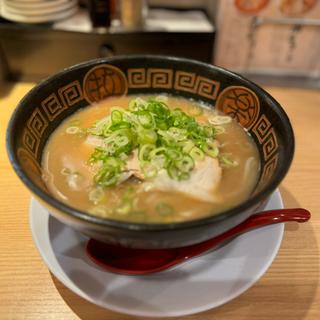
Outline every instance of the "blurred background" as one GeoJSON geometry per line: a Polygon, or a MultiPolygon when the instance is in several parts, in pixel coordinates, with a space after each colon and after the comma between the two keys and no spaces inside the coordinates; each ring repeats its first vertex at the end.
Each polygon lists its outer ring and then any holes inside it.
{"type": "Polygon", "coordinates": [[[154,54],[165,54],[190,58],[215,64],[232,70],[242,74],[262,85],[277,85],[320,88],[320,0],[151,0],[0,0],[0,81],[38,81],[64,68],[80,62],[96,58],[118,55],[147,53],[154,54]]]}

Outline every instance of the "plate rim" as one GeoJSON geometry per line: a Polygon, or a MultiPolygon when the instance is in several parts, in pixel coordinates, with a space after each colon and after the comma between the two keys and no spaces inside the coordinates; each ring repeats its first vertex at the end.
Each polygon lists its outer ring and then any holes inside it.
{"type": "Polygon", "coordinates": [[[13,14],[7,11],[5,7],[2,7],[0,11],[0,16],[8,20],[11,20],[16,22],[27,23],[41,23],[52,22],[62,20],[68,17],[73,15],[79,11],[79,9],[77,6],[73,6],[69,8],[70,9],[60,11],[52,14],[29,16],[28,17],[23,15],[13,14]]]}
{"type": "Polygon", "coordinates": [[[41,8],[37,5],[34,9],[33,7],[29,8],[25,7],[17,8],[16,6],[12,6],[9,4],[4,3],[4,9],[6,13],[12,15],[12,16],[16,16],[28,18],[32,18],[37,17],[54,15],[64,11],[70,10],[73,8],[78,6],[77,0],[71,0],[69,1],[61,4],[57,6],[50,6],[41,8]]]}
{"type": "MultiPolygon", "coordinates": [[[[38,251],[40,256],[51,273],[65,286],[74,293],[93,304],[112,311],[133,316],[150,317],[158,318],[163,317],[171,317],[186,316],[202,312],[216,308],[225,304],[233,300],[249,289],[251,287],[265,274],[273,262],[279,251],[282,242],[284,231],[284,223],[273,225],[278,227],[277,234],[278,239],[269,256],[268,260],[254,277],[246,285],[235,291],[230,295],[223,299],[212,303],[188,309],[183,309],[179,311],[175,311],[163,312],[163,310],[149,311],[134,310],[131,312],[126,308],[122,308],[116,305],[103,303],[95,300],[77,287],[66,275],[58,261],[51,245],[50,239],[47,235],[46,239],[52,252],[52,257],[60,270],[56,269],[49,260],[48,255],[43,249],[44,244],[40,242],[34,229],[34,223],[38,223],[33,218],[32,212],[35,206],[39,206],[48,213],[43,218],[46,225],[46,230],[43,234],[48,235],[48,227],[50,215],[48,211],[34,198],[31,199],[29,206],[29,225],[31,230],[32,238],[38,251]]],[[[270,198],[274,195],[276,204],[277,204],[276,208],[284,208],[283,201],[279,189],[276,189],[270,198]]],[[[118,275],[114,273],[114,276],[124,276],[122,275],[118,275]]],[[[131,278],[133,276],[127,276],[131,278]]]]}

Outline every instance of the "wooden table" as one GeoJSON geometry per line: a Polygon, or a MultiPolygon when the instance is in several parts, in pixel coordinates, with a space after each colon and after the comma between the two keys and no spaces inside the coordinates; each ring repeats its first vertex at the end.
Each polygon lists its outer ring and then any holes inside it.
{"type": "MultiPolygon", "coordinates": [[[[309,223],[301,225],[286,224],[285,233],[279,253],[267,273],[251,288],[239,297],[227,304],[216,309],[183,318],[195,320],[219,319],[246,320],[250,319],[259,320],[265,319],[280,320],[320,319],[319,249],[320,241],[320,92],[298,89],[266,88],[282,104],[291,119],[296,135],[296,152],[294,161],[290,171],[280,188],[286,207],[305,207],[312,211],[313,217],[309,223]]],[[[32,320],[61,319],[77,319],[90,320],[111,319],[115,320],[135,318],[100,308],[78,297],[51,275],[38,253],[32,240],[28,222],[28,210],[30,194],[15,175],[8,161],[5,148],[5,131],[9,117],[17,103],[33,84],[2,85],[0,89],[0,127],[1,131],[0,194],[0,319],[28,319],[32,320]]]]}

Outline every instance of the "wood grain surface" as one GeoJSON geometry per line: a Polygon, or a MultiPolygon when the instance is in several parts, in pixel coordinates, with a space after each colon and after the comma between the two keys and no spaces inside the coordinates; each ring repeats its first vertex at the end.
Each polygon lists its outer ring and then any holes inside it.
{"type": "MultiPolygon", "coordinates": [[[[311,222],[301,225],[287,224],[279,253],[268,271],[255,285],[239,297],[221,307],[198,314],[176,319],[203,320],[215,319],[224,320],[262,320],[267,319],[278,320],[320,320],[319,250],[320,239],[320,91],[286,88],[266,88],[283,106],[292,122],[296,137],[296,152],[293,164],[280,189],[286,207],[305,207],[313,213],[311,222]]],[[[21,83],[2,85],[0,89],[0,128],[1,132],[0,159],[0,311],[0,320],[22,319],[39,320],[53,319],[64,320],[74,319],[93,320],[107,319],[118,320],[139,319],[103,309],[78,297],[51,275],[38,253],[33,243],[28,220],[28,208],[30,200],[30,194],[14,173],[8,160],[5,147],[5,134],[7,123],[18,101],[32,88],[32,84],[21,83]]]]}

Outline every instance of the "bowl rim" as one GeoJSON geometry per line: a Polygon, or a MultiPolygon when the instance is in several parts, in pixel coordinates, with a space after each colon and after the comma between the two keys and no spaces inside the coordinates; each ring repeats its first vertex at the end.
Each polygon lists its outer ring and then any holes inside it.
{"type": "Polygon", "coordinates": [[[279,103],[267,92],[255,83],[236,73],[219,66],[186,58],[163,55],[137,54],[139,55],[122,55],[106,58],[101,58],[89,60],[66,68],[46,78],[32,88],[20,101],[13,112],[9,121],[6,132],[6,147],[9,160],[15,172],[28,189],[43,201],[55,209],[78,220],[97,226],[104,227],[111,227],[124,230],[139,231],[163,231],[187,229],[215,223],[236,215],[254,206],[270,196],[272,192],[276,189],[287,173],[291,165],[293,159],[295,148],[295,142],[294,135],[291,123],[286,113],[279,103]],[[168,223],[143,223],[129,222],[94,216],[86,212],[70,206],[49,195],[43,191],[25,174],[23,169],[14,150],[14,130],[18,116],[25,104],[35,92],[39,91],[49,83],[69,72],[79,69],[104,63],[112,63],[125,60],[130,61],[140,59],[145,59],[162,60],[185,63],[208,69],[213,71],[217,71],[232,77],[247,85],[253,90],[264,96],[268,103],[279,116],[284,124],[284,130],[289,141],[286,162],[281,163],[278,173],[266,186],[250,198],[231,208],[212,215],[208,215],[204,217],[187,221],[168,223]]]}

